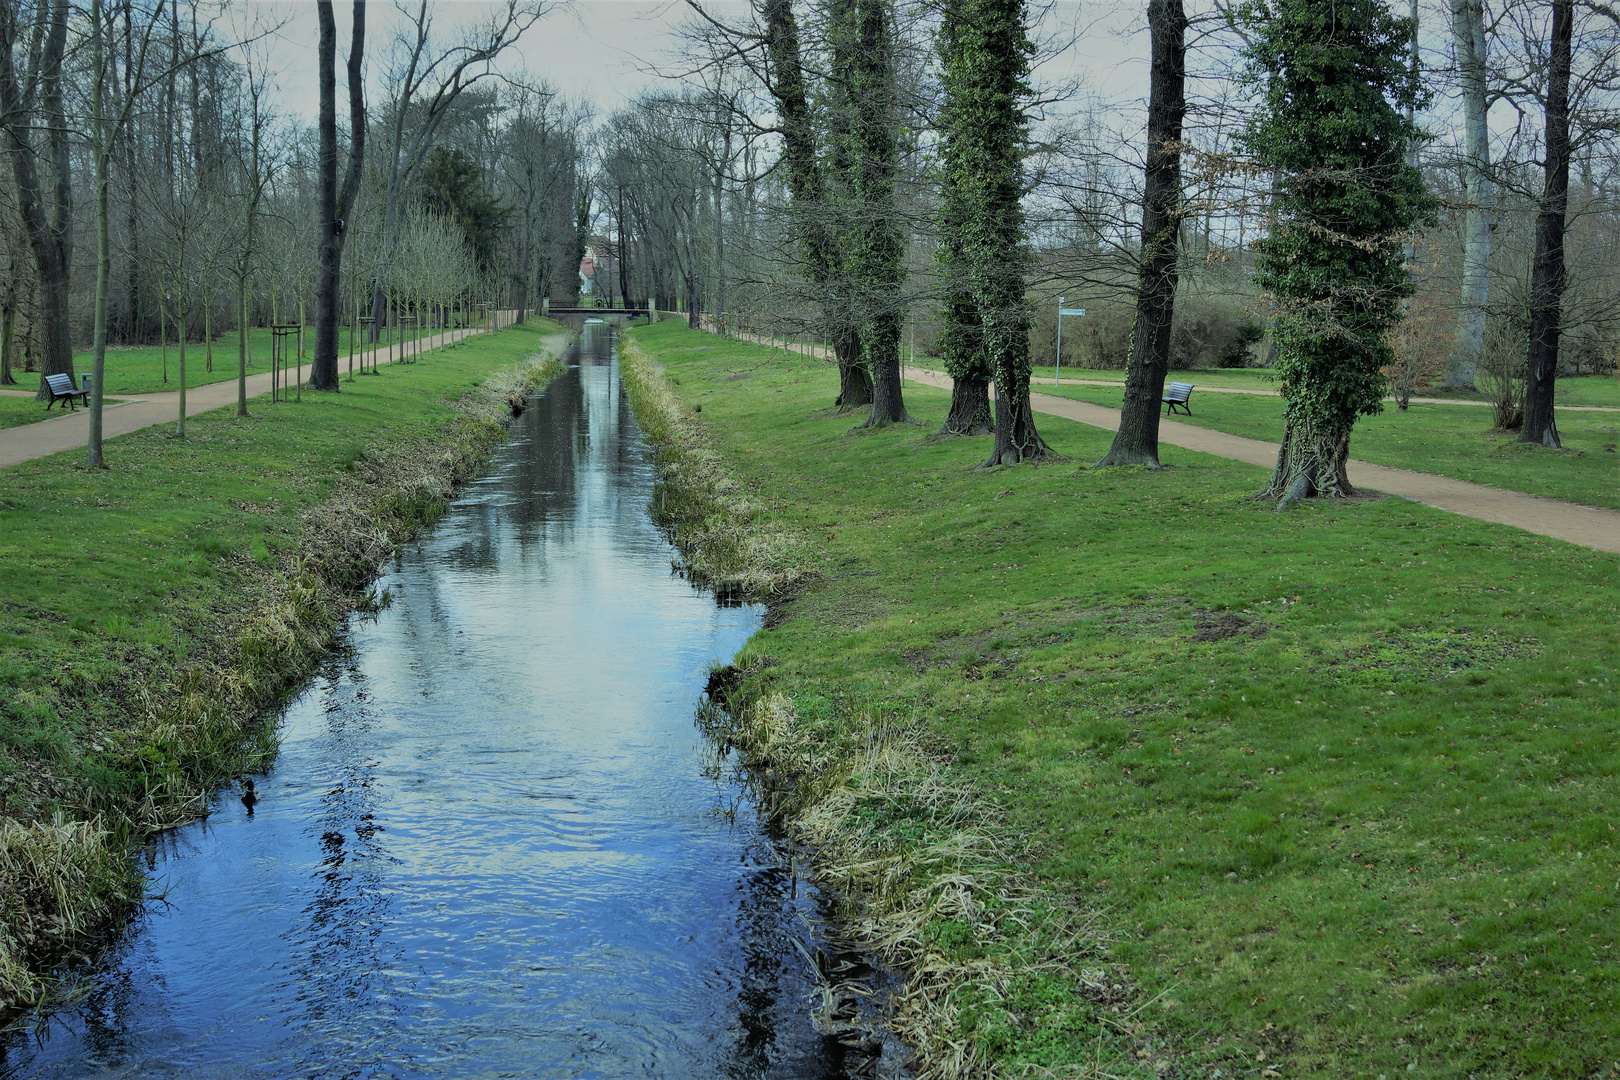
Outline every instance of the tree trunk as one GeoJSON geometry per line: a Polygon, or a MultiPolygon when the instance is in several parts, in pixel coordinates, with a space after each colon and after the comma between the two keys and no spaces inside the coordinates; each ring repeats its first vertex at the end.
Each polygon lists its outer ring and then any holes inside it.
{"type": "Polygon", "coordinates": [[[1479,357],[1483,345],[1489,290],[1489,265],[1491,246],[1490,216],[1492,199],[1487,94],[1487,50],[1482,0],[1451,0],[1454,33],[1462,94],[1465,157],[1464,178],[1467,202],[1464,225],[1464,246],[1460,306],[1454,348],[1444,380],[1446,388],[1473,390],[1479,357]]]}
{"type": "Polygon", "coordinates": [[[898,312],[886,311],[873,319],[865,339],[869,366],[872,376],[872,409],[863,427],[878,427],[911,421],[904,406],[900,373],[900,343],[903,331],[903,319],[898,312]]]}
{"type": "Polygon", "coordinates": [[[1531,288],[1531,308],[1524,421],[1518,440],[1558,449],[1561,445],[1555,424],[1554,397],[1560,333],[1561,300],[1565,282],[1564,238],[1567,215],[1569,168],[1569,92],[1573,27],[1573,0],[1554,0],[1550,45],[1550,64],[1545,122],[1544,190],[1538,219],[1531,288]]]}
{"type": "Polygon", "coordinates": [[[0,385],[16,385],[16,380],[12,372],[12,359],[17,309],[15,299],[14,286],[10,286],[6,303],[0,313],[0,385]]]}
{"type": "Polygon", "coordinates": [[[840,378],[840,389],[834,405],[838,410],[846,412],[872,404],[874,389],[872,376],[864,361],[861,336],[857,329],[849,327],[835,333],[833,339],[834,355],[838,365],[840,378]]]}
{"type": "Polygon", "coordinates": [[[238,343],[239,351],[237,416],[242,417],[248,416],[246,387],[248,356],[248,308],[246,275],[238,278],[238,302],[239,308],[238,331],[238,343]]]}
{"type": "Polygon", "coordinates": [[[1000,385],[996,387],[994,449],[984,466],[1008,465],[1047,458],[1051,452],[1036,430],[1029,394],[1027,374],[1020,385],[1014,383],[1010,388],[1017,396],[1004,392],[1000,385]]]}
{"type": "Polygon", "coordinates": [[[980,437],[993,434],[994,426],[987,380],[958,377],[953,379],[952,397],[949,411],[939,434],[969,437],[980,437]]]}
{"type": "Polygon", "coordinates": [[[93,323],[92,387],[88,427],[86,464],[88,468],[106,468],[103,453],[103,426],[105,359],[108,330],[108,298],[111,274],[109,180],[110,135],[106,126],[105,103],[104,27],[100,0],[92,0],[90,15],[92,39],[92,146],[96,207],[97,255],[93,323]]]}
{"type": "Polygon", "coordinates": [[[1164,385],[1168,369],[1175,294],[1178,282],[1178,241],[1180,221],[1180,148],[1185,107],[1185,32],[1187,21],[1181,0],[1153,0],[1147,13],[1153,42],[1143,209],[1142,246],[1132,347],[1120,425],[1111,447],[1098,466],[1142,464],[1158,469],[1157,443],[1164,385]]]}
{"type": "Polygon", "coordinates": [[[1286,425],[1275,471],[1268,485],[1256,498],[1269,501],[1276,500],[1280,510],[1304,498],[1317,497],[1344,497],[1354,494],[1347,475],[1348,446],[1352,428],[1348,426],[1317,433],[1308,420],[1290,421],[1286,425]]]}
{"type": "Polygon", "coordinates": [[[41,161],[29,126],[35,122],[31,100],[25,102],[13,64],[19,29],[15,4],[0,5],[0,115],[13,165],[18,212],[36,262],[40,301],[38,317],[42,350],[38,396],[45,401],[47,393],[45,375],[64,374],[73,379],[69,288],[72,212],[70,137],[63,103],[62,70],[66,43],[69,3],[65,0],[40,0],[34,32],[37,61],[30,81],[38,83],[40,123],[47,131],[43,160],[51,180],[51,200],[47,208],[40,169],[41,161]]]}
{"type": "Polygon", "coordinates": [[[899,166],[899,143],[895,109],[895,54],[892,0],[856,0],[855,13],[859,44],[852,66],[851,102],[854,114],[851,135],[855,200],[860,223],[852,260],[868,370],[873,382],[872,409],[864,426],[876,427],[910,420],[904,407],[898,360],[905,319],[898,305],[904,277],[905,236],[897,216],[895,181],[899,166]]]}
{"type": "Polygon", "coordinates": [[[316,0],[319,23],[319,221],[316,284],[317,309],[314,353],[309,382],[312,389],[336,392],[340,389],[338,369],[338,308],[342,255],[346,231],[345,220],[352,210],[364,150],[365,116],[361,70],[364,36],[364,0],[355,0],[348,70],[351,124],[348,166],[341,192],[338,185],[335,104],[335,59],[336,33],[331,0],[316,0]]]}

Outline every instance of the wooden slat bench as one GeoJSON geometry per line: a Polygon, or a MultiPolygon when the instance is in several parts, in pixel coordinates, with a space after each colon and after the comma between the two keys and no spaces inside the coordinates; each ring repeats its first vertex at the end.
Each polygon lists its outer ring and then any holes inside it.
{"type": "Polygon", "coordinates": [[[49,396],[47,412],[57,400],[67,399],[71,410],[76,410],[73,402],[75,398],[83,398],[87,407],[90,390],[75,388],[71,377],[66,374],[54,374],[45,376],[49,396]]]}
{"type": "Polygon", "coordinates": [[[1179,405],[1186,414],[1190,416],[1190,409],[1188,403],[1194,384],[1182,382],[1172,382],[1167,389],[1161,399],[1168,409],[1169,413],[1173,414],[1179,405]]]}

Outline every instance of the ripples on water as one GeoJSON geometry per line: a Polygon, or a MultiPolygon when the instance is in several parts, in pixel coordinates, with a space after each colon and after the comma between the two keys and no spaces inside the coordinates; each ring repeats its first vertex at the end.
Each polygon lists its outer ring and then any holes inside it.
{"type": "Polygon", "coordinates": [[[587,355],[532,403],[491,468],[383,579],[395,602],[374,621],[358,622],[310,688],[284,710],[282,751],[251,814],[228,792],[205,823],[169,834],[151,852],[151,873],[167,899],[149,904],[109,950],[80,1000],[10,1042],[0,1074],[35,1078],[486,1077],[829,1077],[843,1074],[805,1016],[815,988],[790,938],[808,935],[809,898],[791,899],[781,855],[745,814],[732,826],[714,811],[733,794],[704,777],[692,712],[709,661],[731,656],[759,624],[757,609],[720,606],[670,573],[671,550],[646,516],[652,472],[601,333],[586,333],[587,355]]]}

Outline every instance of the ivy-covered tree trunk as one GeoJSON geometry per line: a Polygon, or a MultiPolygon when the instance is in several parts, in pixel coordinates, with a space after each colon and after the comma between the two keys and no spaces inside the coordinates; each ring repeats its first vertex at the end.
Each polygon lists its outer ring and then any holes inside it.
{"type": "Polygon", "coordinates": [[[850,322],[849,299],[838,286],[844,277],[843,255],[836,230],[829,186],[818,155],[818,140],[804,72],[798,29],[790,0],[765,0],[761,10],[765,27],[764,42],[768,68],[767,86],[777,107],[779,128],[783,141],[782,163],[791,200],[790,216],[793,232],[805,258],[807,274],[822,298],[823,319],[840,373],[840,386],[835,406],[846,411],[870,404],[874,390],[871,376],[866,367],[858,328],[850,322]]]}
{"type": "Polygon", "coordinates": [[[36,263],[39,300],[36,321],[42,346],[38,395],[43,401],[48,395],[45,377],[57,373],[73,378],[70,285],[73,212],[71,176],[71,133],[64,106],[63,73],[69,17],[67,0],[39,0],[28,46],[19,48],[23,30],[16,4],[0,5],[0,128],[13,163],[16,207],[36,263]],[[29,59],[29,67],[20,74],[13,65],[17,53],[29,59]],[[35,144],[34,127],[45,130],[43,147],[35,144]]]}
{"type": "Polygon", "coordinates": [[[1394,360],[1386,332],[1401,318],[1401,302],[1412,291],[1401,242],[1415,225],[1432,217],[1433,200],[1406,154],[1416,130],[1403,110],[1423,104],[1424,88],[1408,67],[1412,22],[1393,15],[1382,0],[1254,0],[1242,10],[1250,36],[1244,59],[1263,98],[1241,135],[1240,145],[1274,176],[1274,224],[1257,247],[1256,285],[1274,298],[1277,370],[1285,403],[1285,430],[1276,471],[1259,497],[1285,504],[1310,496],[1337,497],[1352,493],[1344,470],[1356,418],[1380,412],[1388,381],[1382,371],[1394,360]]]}
{"type": "Polygon", "coordinates": [[[1120,425],[1110,449],[1098,466],[1141,464],[1158,469],[1157,446],[1164,384],[1168,370],[1175,295],[1177,289],[1180,221],[1180,149],[1185,108],[1185,33],[1187,22],[1182,0],[1151,0],[1148,16],[1152,45],[1142,232],[1135,321],[1120,425]]]}
{"type": "Polygon", "coordinates": [[[1538,218],[1532,278],[1527,376],[1524,394],[1524,422],[1518,440],[1557,449],[1561,445],[1555,422],[1554,396],[1560,334],[1561,301],[1565,283],[1564,237],[1566,228],[1569,178],[1569,97],[1573,27],[1573,0],[1555,0],[1550,37],[1548,87],[1545,110],[1544,189],[1538,218]]]}
{"type": "Polygon", "coordinates": [[[1034,50],[1026,31],[1024,0],[952,0],[944,9],[940,37],[945,125],[944,185],[953,203],[941,220],[947,264],[954,264],[955,294],[971,305],[974,314],[964,312],[958,326],[978,326],[961,338],[962,347],[982,349],[984,368],[996,389],[994,447],[985,464],[991,466],[1044,458],[1051,452],[1038,434],[1030,401],[1029,316],[1025,295],[1026,223],[1021,202],[1024,186],[1023,166],[1028,149],[1027,116],[1029,58],[1034,50]]]}
{"type": "Polygon", "coordinates": [[[974,299],[971,265],[963,245],[975,216],[970,185],[965,174],[964,145],[960,129],[965,94],[948,89],[964,76],[959,18],[945,19],[938,40],[946,91],[940,114],[941,203],[937,216],[941,238],[934,254],[946,293],[939,344],[942,361],[953,382],[951,403],[939,435],[978,437],[994,434],[994,420],[989,393],[992,378],[978,305],[974,299]]]}
{"type": "Polygon", "coordinates": [[[972,304],[971,295],[957,289],[945,309],[945,322],[940,343],[943,361],[953,381],[951,404],[939,434],[969,437],[979,437],[994,434],[994,422],[989,394],[991,375],[986,357],[976,305],[972,304]]]}
{"type": "Polygon", "coordinates": [[[839,393],[834,406],[841,411],[849,411],[869,404],[873,401],[874,385],[871,373],[866,364],[860,331],[852,326],[844,325],[834,329],[831,334],[834,356],[838,366],[840,379],[839,393]]]}
{"type": "Polygon", "coordinates": [[[862,338],[872,382],[872,404],[866,428],[909,421],[904,405],[900,375],[900,345],[905,321],[900,294],[904,279],[905,236],[898,219],[895,186],[899,165],[899,144],[896,117],[893,0],[856,0],[855,13],[857,37],[850,89],[855,207],[852,268],[863,318],[862,338]]]}

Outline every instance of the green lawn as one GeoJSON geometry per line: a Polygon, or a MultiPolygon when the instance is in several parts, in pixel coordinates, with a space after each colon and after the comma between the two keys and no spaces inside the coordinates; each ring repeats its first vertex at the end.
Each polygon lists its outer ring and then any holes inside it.
{"type": "MultiPolygon", "coordinates": [[[[1093,911],[1117,940],[1101,964],[1124,979],[1133,1013],[1109,1012],[1111,997],[1017,958],[1002,996],[959,1000],[955,1032],[1016,1076],[1102,1065],[1096,1075],[1228,1076],[1453,1078],[1599,1075],[1620,1057],[1620,872],[1611,807],[1620,804],[1613,720],[1620,712],[1614,591],[1620,559],[1392,498],[1304,506],[1284,514],[1250,500],[1265,470],[1181,451],[1165,471],[1084,469],[1108,448],[1109,432],[1046,416],[1040,428],[1066,462],[981,471],[986,442],[932,440],[948,401],[944,391],[906,387],[916,425],[850,434],[851,417],[830,414],[837,379],[827,365],[796,358],[763,363],[766,351],[666,324],[630,332],[666,366],[754,497],[813,543],[824,575],[749,646],[776,661],[760,676],[789,697],[808,739],[829,728],[857,731],[867,709],[924,726],[953,757],[953,772],[1000,806],[1007,833],[1033,840],[1029,862],[1051,896],[1093,911]]],[[[941,953],[970,960],[979,948],[974,929],[939,916],[926,932],[941,953]]],[[[859,810],[898,838],[928,828],[902,800],[859,810]]]]}
{"type": "MultiPolygon", "coordinates": [[[[162,348],[155,346],[109,348],[106,358],[107,394],[133,395],[178,390],[178,346],[172,342],[168,346],[166,380],[162,348]]],[[[234,330],[216,338],[213,348],[213,372],[207,370],[207,351],[203,343],[193,342],[187,345],[187,385],[195,386],[237,378],[238,344],[234,330]]],[[[250,374],[268,371],[271,352],[271,331],[261,326],[250,331],[250,374]]],[[[91,349],[74,352],[75,375],[90,372],[93,359],[91,349]]],[[[349,342],[347,328],[340,328],[338,345],[340,369],[346,373],[349,342]]],[[[313,325],[305,330],[305,367],[313,350],[313,325]]],[[[290,352],[297,338],[288,338],[284,343],[290,352]]],[[[360,349],[363,343],[358,337],[355,348],[360,349]]],[[[405,334],[412,339],[425,334],[405,334]]],[[[19,380],[38,377],[19,375],[19,380]]]]}
{"type": "MultiPolygon", "coordinates": [[[[513,367],[538,348],[541,336],[563,332],[557,323],[539,320],[443,351],[416,365],[383,367],[380,376],[343,384],[341,394],[305,392],[302,403],[250,402],[250,418],[223,408],[190,418],[187,439],[173,439],[168,424],[112,440],[106,445],[107,471],[86,470],[80,449],[0,470],[0,724],[0,803],[7,813],[28,819],[48,810],[53,799],[81,808],[85,798],[119,799],[153,754],[139,696],[143,685],[161,700],[164,682],[193,658],[217,666],[237,620],[280,590],[270,573],[306,553],[306,513],[324,500],[340,480],[365,475],[376,448],[404,447],[445,429],[458,415],[449,404],[496,370],[513,367]]],[[[197,751],[171,732],[181,756],[197,751]]]]}
{"type": "MultiPolygon", "coordinates": [[[[1491,431],[1489,411],[1469,405],[1413,405],[1404,413],[1390,405],[1379,415],[1358,421],[1351,441],[1350,456],[1377,464],[1440,474],[1478,483],[1596,506],[1620,507],[1620,456],[1601,447],[1620,444],[1620,413],[1557,411],[1557,421],[1564,448],[1561,452],[1516,442],[1513,435],[1491,431]]],[[[1283,429],[1282,399],[1232,394],[1200,394],[1195,390],[1190,403],[1193,416],[1176,415],[1178,421],[1258,439],[1280,441],[1283,429]]],[[[1122,404],[1123,389],[1065,385],[1035,385],[1039,392],[1116,407],[1122,404]]]]}

